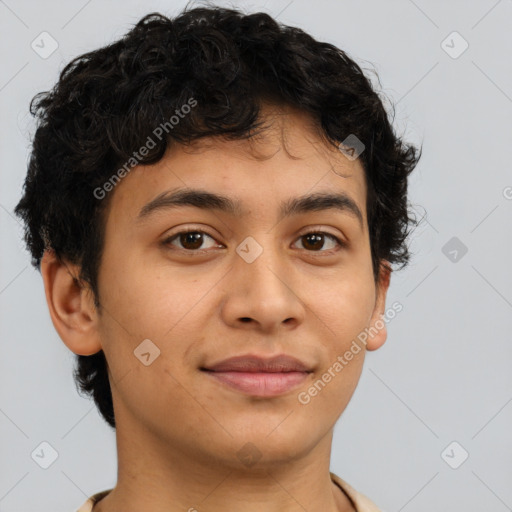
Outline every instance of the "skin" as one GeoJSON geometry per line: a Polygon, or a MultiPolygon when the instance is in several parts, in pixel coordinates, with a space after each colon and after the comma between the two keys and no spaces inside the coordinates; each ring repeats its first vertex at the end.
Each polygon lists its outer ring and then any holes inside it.
{"type": "Polygon", "coordinates": [[[173,146],[157,165],[135,167],[115,188],[106,221],[106,235],[99,276],[100,311],[95,309],[91,290],[74,282],[79,269],[65,261],[60,262],[50,250],[45,253],[41,268],[52,321],[64,343],[76,354],[91,355],[103,349],[107,360],[117,426],[118,482],[114,490],[94,507],[94,512],[135,511],[161,512],[188,511],[299,512],[319,510],[330,512],[355,510],[348,497],[331,481],[329,473],[333,428],[352,396],[360,377],[366,350],[377,350],[387,339],[385,326],[367,344],[307,405],[298,402],[298,393],[309,389],[361,333],[383,317],[391,270],[383,266],[378,285],[374,284],[366,212],[366,185],[362,164],[323,143],[306,114],[287,108],[265,108],[264,112],[273,122],[270,128],[254,140],[230,141],[206,139],[189,147],[173,146]],[[300,387],[274,398],[258,398],[227,388],[199,370],[201,366],[246,353],[270,355],[288,353],[310,364],[314,370],[300,387]],[[247,212],[242,216],[187,206],[159,211],[139,224],[136,219],[141,208],[163,191],[187,186],[238,198],[247,212]],[[277,222],[278,209],[283,200],[319,191],[344,192],[352,197],[363,213],[363,227],[354,215],[332,209],[296,215],[277,222]],[[182,237],[164,246],[162,241],[188,227],[206,231],[200,253],[182,237]],[[263,248],[263,254],[249,264],[234,250],[249,235],[263,248]],[[147,367],[133,353],[144,339],[151,339],[161,354],[147,367]],[[241,461],[236,453],[250,441],[262,457],[251,467],[241,461]],[[316,246],[303,238],[303,233],[325,231],[348,244],[343,248],[327,236],[316,246]]]}

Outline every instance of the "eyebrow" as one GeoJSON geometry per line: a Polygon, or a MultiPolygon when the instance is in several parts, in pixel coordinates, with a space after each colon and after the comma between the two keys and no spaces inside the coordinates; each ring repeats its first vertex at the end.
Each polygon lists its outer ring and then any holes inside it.
{"type": "MultiPolygon", "coordinates": [[[[140,223],[158,211],[171,209],[182,206],[190,206],[206,210],[218,210],[237,217],[243,217],[247,213],[242,207],[241,202],[219,194],[197,189],[183,188],[164,192],[142,207],[135,222],[140,223]]],[[[316,211],[335,209],[348,214],[357,218],[362,229],[363,227],[363,216],[355,201],[348,195],[342,192],[334,193],[326,191],[297,197],[284,201],[281,205],[279,216],[279,221],[290,216],[316,211]]]]}

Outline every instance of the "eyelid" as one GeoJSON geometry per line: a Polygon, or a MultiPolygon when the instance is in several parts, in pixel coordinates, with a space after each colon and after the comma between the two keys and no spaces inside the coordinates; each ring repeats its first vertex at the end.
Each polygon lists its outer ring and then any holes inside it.
{"type": "Polygon", "coordinates": [[[298,237],[306,235],[310,233],[321,233],[329,235],[339,240],[340,244],[341,243],[347,244],[348,242],[343,234],[331,232],[329,229],[322,225],[312,225],[307,227],[300,231],[298,237]]]}

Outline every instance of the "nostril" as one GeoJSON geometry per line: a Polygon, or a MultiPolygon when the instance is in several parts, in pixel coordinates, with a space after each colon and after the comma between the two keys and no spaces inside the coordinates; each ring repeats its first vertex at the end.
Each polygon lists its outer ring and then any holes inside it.
{"type": "Polygon", "coordinates": [[[247,323],[248,321],[249,323],[251,319],[247,317],[244,317],[240,319],[241,321],[247,323]]]}

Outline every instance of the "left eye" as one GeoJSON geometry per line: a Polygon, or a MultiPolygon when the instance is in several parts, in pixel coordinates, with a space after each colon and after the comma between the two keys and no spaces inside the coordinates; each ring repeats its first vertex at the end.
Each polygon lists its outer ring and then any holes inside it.
{"type": "MultiPolygon", "coordinates": [[[[307,239],[307,245],[313,248],[313,251],[318,251],[318,245],[321,245],[323,248],[325,236],[335,242],[338,246],[343,247],[344,243],[335,236],[325,232],[319,232],[311,231],[313,232],[306,233],[300,236],[298,240],[307,239]]],[[[333,248],[330,249],[322,252],[329,252],[333,250],[333,248]]]]}
{"type": "MultiPolygon", "coordinates": [[[[167,246],[173,245],[173,241],[178,241],[182,246],[177,248],[179,249],[192,252],[205,248],[201,248],[204,241],[203,239],[204,235],[212,240],[216,240],[213,237],[202,231],[196,230],[194,231],[183,231],[175,234],[163,241],[163,244],[167,246]]],[[[340,247],[344,247],[344,242],[340,241],[337,237],[326,232],[318,231],[311,231],[300,236],[297,240],[306,240],[306,248],[303,241],[302,244],[305,249],[309,247],[312,252],[330,252],[334,248],[329,248],[328,250],[320,251],[318,250],[324,247],[326,237],[328,238],[340,247]]]]}

